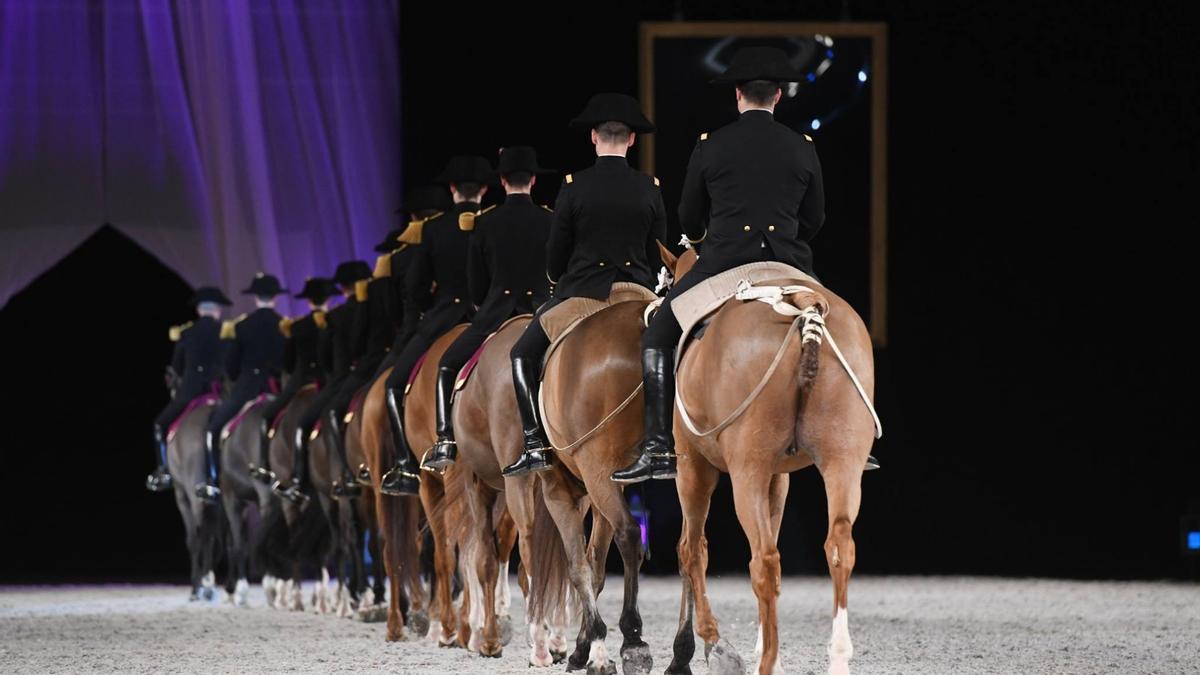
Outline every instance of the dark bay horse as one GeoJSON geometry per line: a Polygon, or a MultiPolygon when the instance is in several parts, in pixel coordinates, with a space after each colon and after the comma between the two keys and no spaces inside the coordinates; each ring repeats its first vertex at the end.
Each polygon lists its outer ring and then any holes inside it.
{"type": "MultiPolygon", "coordinates": [[[[642,561],[641,529],[624,499],[623,486],[609,479],[612,472],[631,463],[643,433],[643,405],[641,391],[640,340],[645,301],[618,302],[581,321],[563,340],[546,364],[542,390],[546,429],[557,449],[579,444],[570,450],[555,452],[555,467],[538,475],[543,482],[544,501],[559,531],[569,562],[570,581],[582,607],[582,626],[568,667],[608,672],[616,669],[608,657],[604,642],[607,630],[595,602],[603,583],[605,559],[610,541],[614,537],[624,565],[624,599],[619,625],[623,638],[621,652],[624,672],[649,672],[653,665],[649,647],[642,638],[642,622],[637,604],[639,571],[642,561]],[[593,513],[592,546],[586,546],[584,534],[584,518],[588,499],[593,513]]],[[[533,578],[535,588],[554,582],[552,573],[533,578]]]]}
{"type": "Polygon", "coordinates": [[[190,405],[178,421],[169,439],[167,456],[169,473],[172,477],[175,500],[183,522],[190,559],[191,600],[211,600],[214,596],[215,576],[213,572],[220,555],[223,536],[223,524],[220,504],[208,502],[196,496],[193,486],[204,482],[208,475],[206,454],[203,439],[208,420],[218,401],[214,398],[209,404],[190,405]]]}
{"type": "MultiPolygon", "coordinates": [[[[788,329],[793,320],[762,302],[729,300],[715,313],[702,338],[688,346],[678,369],[674,431],[679,455],[677,485],[683,513],[683,528],[678,548],[683,587],[679,629],[669,672],[686,672],[693,652],[692,613],[710,659],[710,671],[740,666],[740,660],[727,641],[722,641],[705,589],[707,550],[704,526],[720,472],[728,472],[732,481],[736,512],[751,547],[750,574],[759,609],[759,673],[774,673],[778,665],[777,600],[782,579],[777,543],[791,472],[815,464],[827,488],[828,530],[824,548],[833,586],[833,618],[829,652],[831,673],[847,673],[852,650],[848,626],[847,587],[855,562],[855,543],[850,533],[861,502],[861,475],[876,434],[876,420],[864,399],[873,392],[873,357],[871,341],[861,318],[844,300],[816,282],[803,283],[813,291],[783,296],[797,310],[814,308],[824,313],[824,341],[803,341],[788,329]],[[766,382],[760,394],[727,426],[719,428],[748,398],[759,382],[766,382]],[[679,405],[686,406],[696,433],[682,419],[679,405]],[[764,379],[777,354],[783,355],[773,376],[764,379]],[[831,345],[834,337],[847,363],[840,363],[831,345]],[[847,371],[855,373],[864,390],[861,395],[847,371]],[[712,387],[712,374],[721,373],[722,387],[712,387]]],[[[688,251],[673,268],[678,279],[694,264],[695,253],[688,251]]]]}
{"type": "Polygon", "coordinates": [[[229,435],[222,440],[219,485],[222,491],[221,501],[229,530],[229,544],[227,554],[229,569],[225,585],[230,601],[237,606],[247,606],[248,580],[252,559],[251,534],[246,514],[247,508],[252,504],[257,508],[260,523],[274,522],[280,507],[279,501],[272,493],[270,487],[250,478],[249,465],[263,465],[259,431],[265,402],[256,399],[249,408],[235,418],[238,422],[229,435]]]}

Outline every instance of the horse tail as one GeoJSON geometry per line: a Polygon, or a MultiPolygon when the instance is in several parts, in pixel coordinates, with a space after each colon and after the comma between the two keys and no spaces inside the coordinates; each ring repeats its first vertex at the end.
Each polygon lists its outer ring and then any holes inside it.
{"type": "Polygon", "coordinates": [[[532,564],[527,571],[530,581],[529,609],[533,621],[557,623],[556,618],[562,616],[572,590],[569,572],[569,563],[559,530],[544,501],[541,481],[536,479],[533,483],[534,517],[531,540],[532,564]]]}
{"type": "Polygon", "coordinates": [[[806,394],[811,388],[818,374],[820,349],[825,334],[824,317],[829,307],[829,301],[818,291],[796,293],[786,296],[787,302],[799,310],[801,349],[799,366],[800,390],[806,394]]]}

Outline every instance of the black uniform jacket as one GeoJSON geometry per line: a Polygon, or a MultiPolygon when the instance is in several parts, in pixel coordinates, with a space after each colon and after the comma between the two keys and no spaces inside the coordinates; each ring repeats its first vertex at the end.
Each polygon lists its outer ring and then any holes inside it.
{"type": "Polygon", "coordinates": [[[179,339],[175,344],[172,357],[172,369],[181,380],[178,386],[179,391],[185,391],[192,395],[198,394],[212,381],[220,377],[226,343],[220,339],[221,323],[210,317],[200,317],[180,331],[179,339]]]}
{"type": "Polygon", "coordinates": [[[388,277],[387,300],[389,307],[389,314],[394,322],[397,335],[395,348],[400,348],[414,333],[420,317],[420,310],[411,302],[407,284],[408,271],[420,245],[402,244],[390,254],[390,276],[388,277]]]}
{"type": "Polygon", "coordinates": [[[468,277],[472,300],[478,307],[473,323],[492,331],[513,315],[531,313],[549,297],[549,282],[544,273],[546,266],[545,250],[553,217],[549,210],[534,203],[528,194],[509,194],[502,204],[478,216],[470,243],[468,259],[468,277]]]}
{"type": "Polygon", "coordinates": [[[766,258],[790,264],[811,274],[813,257],[808,243],[824,223],[824,200],[821,167],[812,140],[776,121],[768,111],[752,110],[743,113],[736,122],[701,136],[690,158],[678,213],[684,234],[695,243],[701,240],[697,270],[713,273],[763,258],[764,248],[768,249],[766,258]]]}
{"type": "Polygon", "coordinates": [[[370,355],[374,356],[385,353],[392,345],[396,335],[397,326],[392,316],[392,301],[388,299],[392,283],[390,276],[372,278],[367,285],[367,296],[365,302],[359,302],[353,324],[355,352],[358,356],[370,355]]]}
{"type": "Polygon", "coordinates": [[[237,380],[243,378],[260,378],[264,380],[280,371],[285,340],[280,328],[281,316],[271,308],[259,308],[247,315],[235,324],[235,334],[225,358],[227,375],[232,379],[237,380]]]}
{"type": "Polygon", "coordinates": [[[416,247],[407,274],[406,285],[410,302],[423,313],[416,330],[427,339],[435,339],[457,324],[469,320],[472,312],[466,271],[469,241],[472,233],[459,228],[459,214],[479,211],[478,203],[464,202],[456,205],[453,209],[426,222],[423,227],[422,243],[416,247]]]}
{"type": "Polygon", "coordinates": [[[321,379],[321,372],[319,366],[319,349],[321,329],[316,322],[312,312],[293,322],[290,329],[291,336],[285,343],[283,367],[291,376],[305,382],[321,379]]]}
{"type": "Polygon", "coordinates": [[[656,243],[665,237],[666,224],[665,209],[657,180],[630,167],[623,156],[601,156],[592,167],[567,176],[557,198],[547,252],[548,275],[556,284],[554,296],[561,299],[576,296],[607,300],[613,282],[627,281],[654,288],[661,263],[656,243]]]}
{"type": "Polygon", "coordinates": [[[358,355],[354,351],[353,325],[358,306],[356,298],[351,295],[345,302],[330,310],[326,315],[327,328],[321,332],[320,351],[320,364],[326,375],[326,381],[331,382],[351,372],[354,362],[358,355]]]}

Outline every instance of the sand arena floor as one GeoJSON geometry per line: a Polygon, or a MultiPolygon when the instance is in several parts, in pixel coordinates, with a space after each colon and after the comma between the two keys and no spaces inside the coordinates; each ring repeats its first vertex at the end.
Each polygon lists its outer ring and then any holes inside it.
{"type": "MultiPolygon", "coordinates": [[[[1200,673],[1200,585],[1176,583],[1082,582],[964,578],[859,577],[851,583],[850,624],[855,648],[854,673],[1200,673]]],[[[383,624],[265,608],[261,588],[253,587],[248,608],[235,608],[221,600],[189,603],[183,586],[62,586],[54,587],[0,587],[0,673],[93,672],[276,672],[299,673],[357,672],[486,674],[530,672],[521,629],[500,659],[485,659],[460,649],[439,648],[423,640],[386,644],[383,624]]],[[[783,667],[789,673],[824,673],[826,668],[825,646],[829,633],[830,583],[822,577],[785,578],[780,606],[783,667]]],[[[709,592],[724,635],[751,664],[756,633],[756,608],[746,577],[712,578],[709,592]]],[[[640,599],[646,639],[654,650],[654,673],[667,666],[678,610],[679,582],[673,578],[645,578],[640,599]]],[[[614,656],[621,643],[617,625],[621,583],[611,578],[600,602],[609,629],[608,648],[614,656]]],[[[524,606],[514,582],[513,618],[520,622],[524,606]]],[[[702,650],[698,650],[694,672],[706,673],[702,650]]],[[[563,672],[561,664],[544,672],[563,672]]]]}

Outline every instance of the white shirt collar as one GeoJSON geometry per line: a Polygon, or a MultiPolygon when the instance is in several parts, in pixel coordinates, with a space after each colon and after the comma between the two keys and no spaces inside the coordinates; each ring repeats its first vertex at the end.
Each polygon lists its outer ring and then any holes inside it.
{"type": "Polygon", "coordinates": [[[773,115],[773,110],[766,108],[756,107],[754,108],[749,108],[744,111],[742,111],[743,113],[753,111],[761,111],[766,112],[773,115]]]}

